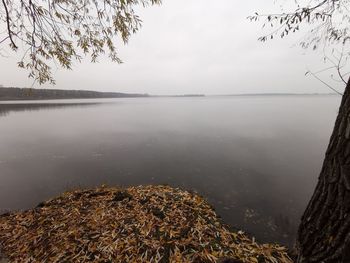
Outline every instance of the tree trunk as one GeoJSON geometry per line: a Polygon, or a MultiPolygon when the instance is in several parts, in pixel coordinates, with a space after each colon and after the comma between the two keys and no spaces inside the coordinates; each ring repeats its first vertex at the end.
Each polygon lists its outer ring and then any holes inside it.
{"type": "Polygon", "coordinates": [[[302,217],[298,232],[297,247],[299,254],[298,263],[309,263],[313,262],[322,263],[350,263],[350,79],[344,93],[338,115],[325,157],[323,165],[315,191],[302,217]]]}

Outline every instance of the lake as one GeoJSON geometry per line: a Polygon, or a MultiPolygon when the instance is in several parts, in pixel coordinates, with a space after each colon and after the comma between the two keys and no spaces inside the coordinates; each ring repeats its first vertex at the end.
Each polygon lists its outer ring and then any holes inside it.
{"type": "Polygon", "coordinates": [[[247,96],[148,98],[7,102],[0,102],[0,211],[27,209],[66,190],[82,187],[98,186],[102,184],[124,186],[146,184],[166,184],[197,192],[207,199],[228,225],[242,229],[261,241],[278,242],[289,245],[293,243],[299,219],[313,192],[340,103],[340,96],[320,95],[284,96],[247,96]]]}

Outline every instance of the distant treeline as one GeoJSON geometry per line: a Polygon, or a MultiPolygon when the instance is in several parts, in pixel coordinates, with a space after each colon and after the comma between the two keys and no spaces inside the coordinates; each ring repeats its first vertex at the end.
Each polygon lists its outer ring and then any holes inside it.
{"type": "Polygon", "coordinates": [[[10,88],[0,87],[0,100],[31,100],[62,99],[70,99],[107,98],[121,98],[144,97],[148,97],[148,94],[135,94],[112,92],[102,92],[82,90],[70,90],[48,89],[44,89],[22,88],[10,88]]]}

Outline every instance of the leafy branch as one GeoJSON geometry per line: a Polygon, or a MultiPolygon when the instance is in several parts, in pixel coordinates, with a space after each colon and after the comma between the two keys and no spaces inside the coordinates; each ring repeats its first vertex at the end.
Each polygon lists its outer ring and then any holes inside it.
{"type": "Polygon", "coordinates": [[[41,84],[46,82],[55,83],[50,66],[50,60],[67,69],[71,69],[73,61],[80,61],[83,56],[90,55],[92,62],[96,62],[101,54],[107,53],[110,59],[118,63],[122,63],[117,53],[117,44],[119,39],[123,44],[127,43],[131,35],[135,33],[140,29],[142,22],[140,18],[135,12],[135,7],[139,5],[144,6],[160,4],[162,0],[1,0],[0,9],[0,19],[6,26],[6,30],[0,33],[0,45],[8,45],[12,51],[19,51],[19,43],[23,49],[23,58],[18,62],[18,66],[29,71],[29,75],[41,84]]]}
{"type": "MultiPolygon", "coordinates": [[[[258,40],[264,42],[278,37],[283,38],[290,34],[299,31],[302,25],[307,25],[311,28],[300,43],[302,48],[315,50],[319,48],[322,43],[323,47],[324,57],[325,62],[331,63],[332,66],[326,69],[328,70],[332,69],[336,71],[340,81],[347,84],[345,77],[348,74],[343,72],[343,69],[346,65],[350,56],[348,45],[350,41],[349,25],[350,23],[350,12],[348,8],[350,0],[311,0],[307,6],[300,7],[296,0],[297,7],[294,11],[272,14],[259,14],[257,13],[247,18],[251,21],[259,21],[263,18],[263,28],[270,27],[272,30],[268,33],[259,37],[258,40]],[[339,56],[334,55],[337,47],[342,49],[339,56]],[[330,57],[325,50],[330,46],[332,47],[330,52],[333,58],[330,57]]],[[[310,74],[336,92],[342,94],[318,77],[316,73],[309,71],[305,75],[310,74]]]]}

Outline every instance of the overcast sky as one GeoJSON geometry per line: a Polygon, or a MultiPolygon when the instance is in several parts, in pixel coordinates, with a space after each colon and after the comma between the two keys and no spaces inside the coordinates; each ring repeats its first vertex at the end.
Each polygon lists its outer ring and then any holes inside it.
{"type": "MultiPolygon", "coordinates": [[[[159,94],[225,94],[248,93],[315,93],[328,93],[332,91],[310,76],[304,76],[308,68],[315,71],[325,68],[320,53],[304,50],[297,46],[301,35],[294,35],[286,39],[261,43],[256,40],[263,32],[261,23],[251,23],[245,18],[257,11],[264,13],[280,10],[273,0],[253,0],[247,1],[223,0],[214,1],[204,0],[163,0],[163,5],[139,10],[139,14],[144,22],[141,30],[131,38],[128,46],[120,46],[119,53],[125,64],[119,65],[101,57],[98,64],[93,64],[87,59],[81,63],[76,63],[71,71],[54,69],[56,86],[34,84],[35,88],[83,89],[105,91],[159,94]]],[[[0,57],[0,84],[7,86],[27,87],[32,85],[32,80],[27,78],[27,72],[16,67],[17,60],[14,56],[7,58],[0,57]]],[[[341,89],[338,83],[327,80],[335,87],[341,89]]]]}

